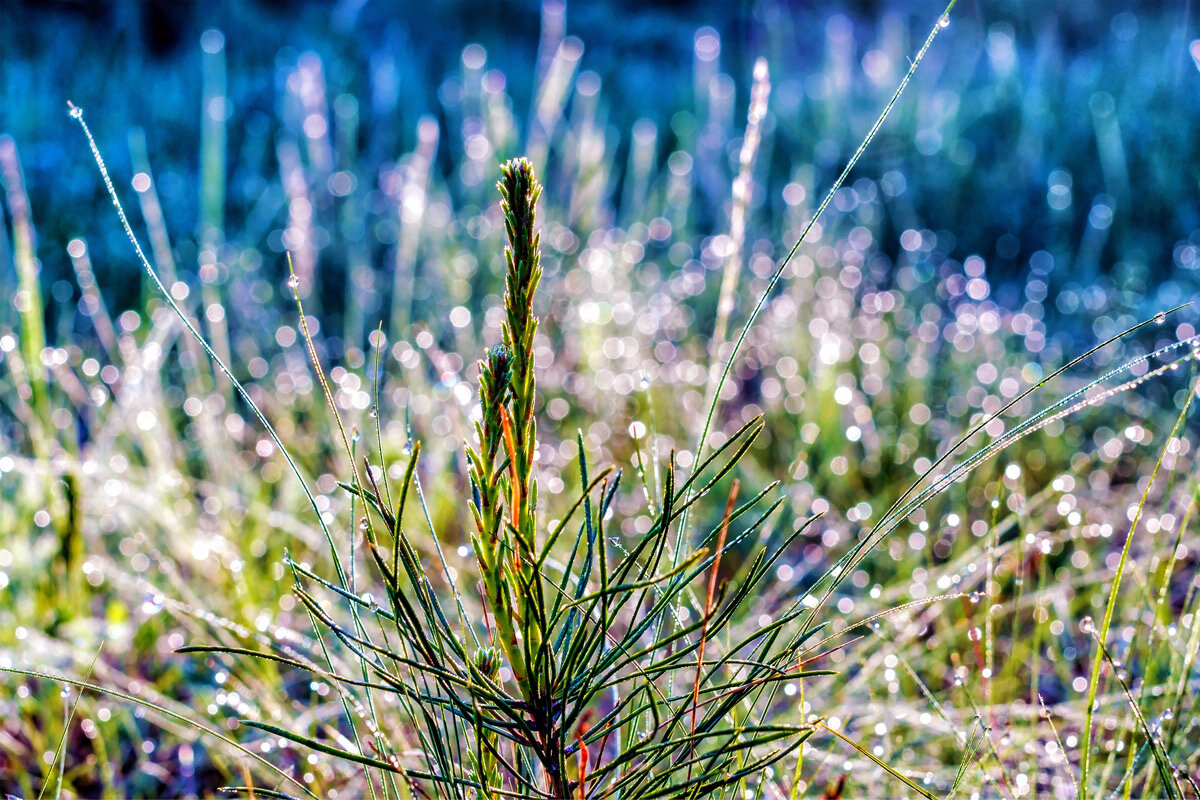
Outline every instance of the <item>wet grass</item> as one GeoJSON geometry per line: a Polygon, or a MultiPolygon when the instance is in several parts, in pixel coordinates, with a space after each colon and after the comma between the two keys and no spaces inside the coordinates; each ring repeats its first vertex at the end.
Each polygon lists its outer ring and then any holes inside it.
{"type": "MultiPolygon", "coordinates": [[[[634,126],[626,166],[609,143],[600,81],[580,68],[578,40],[552,41],[534,115],[525,126],[481,48],[467,47],[444,120],[423,119],[407,156],[373,162],[354,131],[369,123],[363,100],[331,88],[320,57],[300,55],[282,71],[279,129],[258,143],[279,165],[242,214],[232,214],[227,172],[257,168],[229,151],[225,115],[206,116],[199,149],[204,195],[191,263],[176,257],[150,149],[132,139],[133,186],[162,295],[122,308],[82,236],[65,243],[75,305],[50,313],[37,278],[35,225],[14,140],[0,141],[16,287],[1,336],[5,446],[0,465],[4,626],[0,784],[18,795],[191,796],[238,784],[328,797],[474,791],[447,776],[518,790],[553,782],[502,725],[533,725],[510,662],[483,646],[497,626],[494,592],[475,588],[494,560],[481,556],[467,453],[479,418],[476,361],[502,339],[505,221],[492,189],[500,160],[526,151],[546,185],[538,209],[543,272],[528,351],[537,368],[536,438],[523,444],[538,486],[535,544],[570,517],[573,527],[544,556],[539,579],[565,593],[585,563],[575,603],[594,602],[602,634],[629,638],[588,662],[569,643],[590,615],[545,614],[573,676],[620,692],[560,729],[558,780],[582,779],[586,797],[719,792],[686,767],[715,700],[739,687],[730,722],[776,721],[792,747],[718,745],[747,770],[710,760],[727,796],[1197,796],[1196,476],[1186,415],[1195,381],[1191,309],[1163,316],[1187,284],[1142,293],[1090,280],[1086,256],[1126,229],[1118,192],[1061,222],[1078,242],[1038,251],[1019,241],[1024,267],[1015,279],[994,274],[1012,256],[972,256],[957,243],[977,232],[921,224],[917,159],[962,166],[950,141],[974,125],[965,112],[942,119],[943,153],[912,155],[945,91],[919,77],[896,108],[885,170],[870,155],[841,189],[786,139],[786,81],[764,69],[743,129],[704,30],[695,38],[697,71],[713,68],[687,127],[634,126]],[[424,717],[408,687],[437,688],[428,662],[404,675],[361,643],[392,648],[424,625],[439,635],[437,656],[471,678],[478,716],[424,717]],[[1056,335],[1056,317],[1077,304],[1096,314],[1088,342],[1056,335]],[[604,563],[639,576],[626,609],[602,577],[604,563]],[[701,463],[747,444],[736,465],[710,485],[701,463]],[[419,597],[424,613],[401,630],[398,595],[419,597]],[[770,651],[786,623],[802,649],[770,651]],[[632,708],[620,726],[604,724],[612,708],[632,708]]],[[[830,22],[820,98],[803,102],[813,142],[834,141],[847,158],[884,104],[884,79],[847,83],[846,32],[830,22]]],[[[224,37],[202,39],[206,109],[227,95],[224,37]]],[[[905,35],[884,24],[875,46],[898,81],[905,35]]],[[[1119,110],[1100,101],[1095,135],[1103,148],[1119,110]]],[[[1060,174],[1039,201],[1066,215],[1060,174]]],[[[1002,62],[1004,29],[993,28],[988,57],[1002,62]]],[[[105,211],[88,222],[88,237],[117,224],[105,211]]],[[[930,57],[954,58],[953,26],[930,57]]],[[[499,439],[497,465],[521,451],[499,439]]]]}

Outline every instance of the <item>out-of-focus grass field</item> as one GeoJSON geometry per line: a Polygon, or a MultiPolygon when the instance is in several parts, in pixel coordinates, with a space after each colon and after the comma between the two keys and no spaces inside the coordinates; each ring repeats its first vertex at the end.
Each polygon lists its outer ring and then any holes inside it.
{"type": "MultiPolygon", "coordinates": [[[[414,441],[422,442],[421,491],[451,574],[473,575],[464,440],[472,436],[479,358],[500,336],[504,233],[494,185],[501,160],[528,154],[546,187],[539,208],[545,274],[538,303],[539,473],[547,514],[564,513],[579,493],[577,435],[590,464],[623,468],[627,482],[613,509],[613,548],[642,532],[671,450],[683,471],[692,466],[713,373],[771,275],[895,88],[941,9],[918,3],[838,3],[816,9],[768,1],[738,4],[224,4],[7,4],[0,13],[0,665],[81,679],[145,702],[12,673],[0,674],[0,789],[17,796],[192,797],[235,783],[274,787],[278,778],[211,733],[220,730],[329,798],[364,794],[360,770],[235,723],[253,719],[336,740],[346,729],[344,706],[327,685],[281,663],[175,654],[186,643],[308,645],[311,622],[295,599],[285,556],[327,574],[331,558],[313,508],[246,402],[189,336],[139,266],[66,100],[81,105],[154,268],[280,434],[362,589],[371,587],[355,515],[338,483],[350,474],[305,349],[283,255],[291,252],[314,341],[357,445],[398,477],[414,441]],[[755,58],[768,64],[770,93],[753,162],[740,162],[755,58]],[[727,332],[714,338],[724,275],[736,277],[727,332]]],[[[760,625],[819,578],[960,438],[1043,378],[1116,333],[1194,298],[1200,266],[1200,32],[1187,4],[961,2],[880,133],[773,290],[724,387],[710,448],[760,413],[768,427],[735,473],[752,495],[778,479],[786,507],[759,536],[777,542],[813,513],[824,514],[789,550],[743,627],[760,625]]],[[[863,749],[827,733],[743,787],[746,798],[861,796],[917,796],[878,766],[880,760],[937,797],[1200,797],[1196,426],[1183,411],[1196,378],[1191,306],[1103,348],[990,422],[944,465],[950,468],[1060,400],[1062,411],[913,510],[821,609],[832,631],[857,629],[858,638],[822,662],[839,674],[785,687],[780,701],[798,721],[817,715],[863,749]],[[1083,743],[1091,739],[1090,773],[1080,786],[1083,743]],[[1175,772],[1169,791],[1156,768],[1161,755],[1175,772]]],[[[696,531],[720,524],[723,502],[698,507],[696,531]]],[[[449,588],[430,537],[426,567],[440,590],[449,588]]]]}

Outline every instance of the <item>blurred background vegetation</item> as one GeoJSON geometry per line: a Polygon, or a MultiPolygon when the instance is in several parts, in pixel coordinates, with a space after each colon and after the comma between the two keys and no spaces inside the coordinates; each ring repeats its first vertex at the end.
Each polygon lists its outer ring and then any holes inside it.
{"type": "MultiPolygon", "coordinates": [[[[260,204],[275,172],[275,142],[302,111],[288,80],[305,56],[318,58],[323,98],[336,123],[339,97],[354,98],[353,146],[358,161],[374,168],[415,148],[421,118],[432,117],[442,131],[433,172],[450,176],[464,162],[460,129],[472,88],[486,74],[521,135],[508,144],[515,152],[532,118],[533,91],[561,36],[580,37],[577,67],[593,91],[565,102],[565,113],[592,102],[603,133],[606,181],[599,193],[622,215],[623,182],[639,119],[654,124],[654,169],[675,149],[689,150],[711,122],[723,127],[719,149],[736,149],[755,56],[768,58],[774,84],[770,129],[752,226],[775,242],[782,189],[800,165],[810,165],[820,186],[839,170],[880,96],[891,89],[930,10],[924,3],[581,3],[561,15],[551,6],[545,44],[538,3],[19,3],[6,4],[0,79],[8,101],[3,128],[19,145],[34,208],[40,209],[40,250],[47,286],[70,277],[62,242],[87,230],[94,253],[125,254],[120,230],[92,231],[93,213],[107,202],[63,110],[67,97],[84,106],[116,174],[131,175],[128,135],[143,130],[166,220],[179,248],[192,247],[200,221],[199,148],[204,93],[223,83],[228,131],[227,219],[242,222],[257,205],[264,239],[283,222],[260,204]],[[199,35],[210,27],[224,32],[224,76],[206,75],[199,35]],[[698,56],[694,44],[701,27],[719,37],[710,61],[698,56]],[[475,42],[484,48],[474,69],[463,64],[463,48],[475,42]]],[[[1093,284],[1143,311],[1180,297],[1193,265],[1185,245],[1200,223],[1196,194],[1198,84],[1190,46],[1196,31],[1185,4],[964,2],[954,12],[954,35],[925,65],[912,98],[862,164],[860,175],[878,178],[897,166],[908,184],[913,221],[955,237],[952,256],[982,255],[1001,284],[1028,271],[1029,255],[1044,248],[1057,257],[1049,295],[1070,284],[1079,298],[1062,303],[1071,315],[1093,284]]],[[[719,229],[728,167],[717,163],[698,189],[712,208],[695,223],[706,233],[719,229]]],[[[129,258],[97,259],[125,290],[112,298],[124,308],[138,301],[129,258]]],[[[335,246],[321,256],[331,280],[345,267],[335,246]]],[[[879,244],[894,259],[900,245],[894,233],[879,244]]],[[[388,245],[367,236],[373,252],[388,245]]]]}
{"type": "MultiPolygon", "coordinates": [[[[245,405],[183,334],[133,256],[67,100],[83,108],[151,261],[244,382],[316,487],[320,513],[353,540],[354,523],[336,486],[346,469],[300,344],[283,251],[292,252],[338,404],[393,467],[419,437],[432,523],[460,560],[467,519],[461,451],[475,392],[475,360],[498,338],[502,230],[493,186],[502,159],[526,153],[538,164],[546,277],[539,358],[544,482],[550,504],[570,504],[577,429],[593,462],[660,469],[672,449],[692,459],[711,365],[724,351],[712,341],[722,270],[740,258],[734,331],[907,68],[940,10],[925,3],[6,3],[0,8],[0,663],[83,676],[104,641],[92,679],[224,726],[237,716],[335,726],[340,707],[285,668],[243,673],[170,651],[185,644],[305,629],[280,559],[327,559],[311,512],[245,405]],[[749,173],[744,234],[730,230],[755,58],[765,58],[771,93],[749,173]]],[[[811,583],[958,436],[1095,342],[1193,298],[1200,268],[1200,31],[1187,3],[962,1],[870,150],[773,293],[723,399],[716,441],[759,412],[770,426],[740,478],[764,487],[780,479],[793,518],[830,512],[781,568],[768,604],[811,583]]],[[[1147,717],[1160,718],[1182,765],[1193,769],[1196,534],[1185,531],[1195,482],[1187,431],[1167,437],[1186,392],[1184,369],[1123,389],[1111,401],[1024,439],[915,516],[836,600],[842,617],[962,588],[994,598],[982,634],[972,604],[898,614],[870,648],[834,654],[849,676],[827,689],[847,728],[926,783],[945,790],[973,718],[994,726],[971,782],[981,794],[1038,795],[1064,786],[1077,758],[1037,717],[1040,693],[1077,749],[1092,644],[1076,624],[1102,610],[1116,563],[1109,560],[1163,446],[1173,478],[1153,487],[1155,540],[1136,546],[1138,600],[1122,611],[1118,649],[1137,668],[1147,717]]],[[[219,784],[242,781],[234,754],[157,713],[88,694],[67,729],[67,789],[85,797],[210,794],[219,784]]],[[[52,681],[0,683],[0,787],[29,796],[48,781],[66,704],[52,681]]],[[[1129,359],[1195,335],[1195,313],[1187,309],[1094,357],[1050,392],[1012,410],[1021,420],[1129,359]]],[[[1101,696],[1115,720],[1106,747],[1106,787],[1146,767],[1111,678],[1101,696]]],[[[819,796],[828,781],[853,772],[853,754],[833,741],[783,787],[819,796]]],[[[328,797],[363,786],[337,767],[254,741],[328,797]]],[[[639,497],[620,501],[621,531],[637,533],[639,497]]],[[[850,778],[885,796],[890,785],[868,768],[850,778]]],[[[1157,371],[1159,360],[1136,365],[1104,386],[1157,371]]]]}

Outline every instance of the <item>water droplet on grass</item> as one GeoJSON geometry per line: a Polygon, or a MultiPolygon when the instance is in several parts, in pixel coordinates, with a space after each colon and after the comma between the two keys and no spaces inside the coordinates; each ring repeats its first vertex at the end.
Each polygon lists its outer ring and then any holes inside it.
{"type": "Polygon", "coordinates": [[[142,607],[143,614],[152,615],[159,613],[163,607],[163,596],[155,594],[148,594],[145,598],[142,607]]]}
{"type": "Polygon", "coordinates": [[[300,280],[298,276],[292,275],[287,281],[287,286],[292,289],[298,289],[300,285],[300,280]]]}
{"type": "Polygon", "coordinates": [[[1166,314],[1163,312],[1161,312],[1156,315],[1155,320],[1156,324],[1163,324],[1166,320],[1166,314]]]}
{"type": "Polygon", "coordinates": [[[949,16],[942,16],[939,21],[939,27],[943,29],[948,27],[950,23],[949,22],[949,16]]]}
{"type": "Polygon", "coordinates": [[[1093,634],[1096,630],[1093,618],[1090,616],[1085,616],[1080,621],[1079,626],[1081,631],[1087,634],[1093,634]]]}

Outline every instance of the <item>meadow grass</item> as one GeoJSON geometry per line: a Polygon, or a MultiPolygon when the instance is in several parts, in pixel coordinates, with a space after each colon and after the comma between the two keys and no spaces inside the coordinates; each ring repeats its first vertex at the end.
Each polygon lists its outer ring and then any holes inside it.
{"type": "MultiPolygon", "coordinates": [[[[815,173],[797,170],[786,194],[786,255],[732,223],[753,211],[756,106],[735,154],[728,232],[697,235],[706,142],[655,172],[630,156],[632,202],[610,209],[594,87],[583,86],[565,113],[578,53],[562,42],[544,94],[549,130],[527,142],[542,180],[540,288],[511,268],[530,264],[531,231],[500,210],[484,176],[516,146],[511,120],[473,52],[463,56],[481,91],[462,128],[480,137],[452,187],[434,170],[428,126],[414,151],[386,176],[400,220],[388,307],[366,298],[379,279],[348,236],[341,330],[321,329],[317,220],[344,228],[369,200],[322,153],[352,164],[354,140],[334,135],[356,121],[342,112],[316,137],[296,125],[279,146],[292,311],[273,307],[261,250],[224,234],[219,185],[208,182],[196,281],[176,269],[147,163],[134,187],[151,236],[146,268],[165,298],[110,318],[83,239],[67,245],[95,339],[47,347],[15,144],[0,147],[20,282],[16,324],[0,336],[7,372],[4,400],[16,421],[3,467],[6,531],[2,558],[12,622],[0,636],[10,674],[1,776],[15,794],[206,795],[222,784],[317,796],[541,796],[822,796],[1194,796],[1197,670],[1193,449],[1184,425],[1192,388],[1193,332],[1152,318],[1073,360],[1057,354],[1035,309],[994,302],[983,259],[952,260],[936,233],[911,226],[896,264],[876,253],[886,209],[904,198],[879,175],[822,194],[815,173]],[[539,323],[517,319],[537,287],[539,323]],[[521,630],[503,635],[506,609],[521,630]],[[501,263],[503,237],[518,255],[501,263]],[[631,205],[642,217],[613,223],[631,205]]],[[[224,174],[223,134],[209,121],[201,148],[205,174],[224,174]]],[[[293,100],[302,105],[322,92],[319,64],[301,60],[293,100]]],[[[221,93],[220,46],[206,43],[206,92],[221,93]]],[[[1050,267],[1036,258],[1024,294],[1044,297],[1050,267]]]]}

